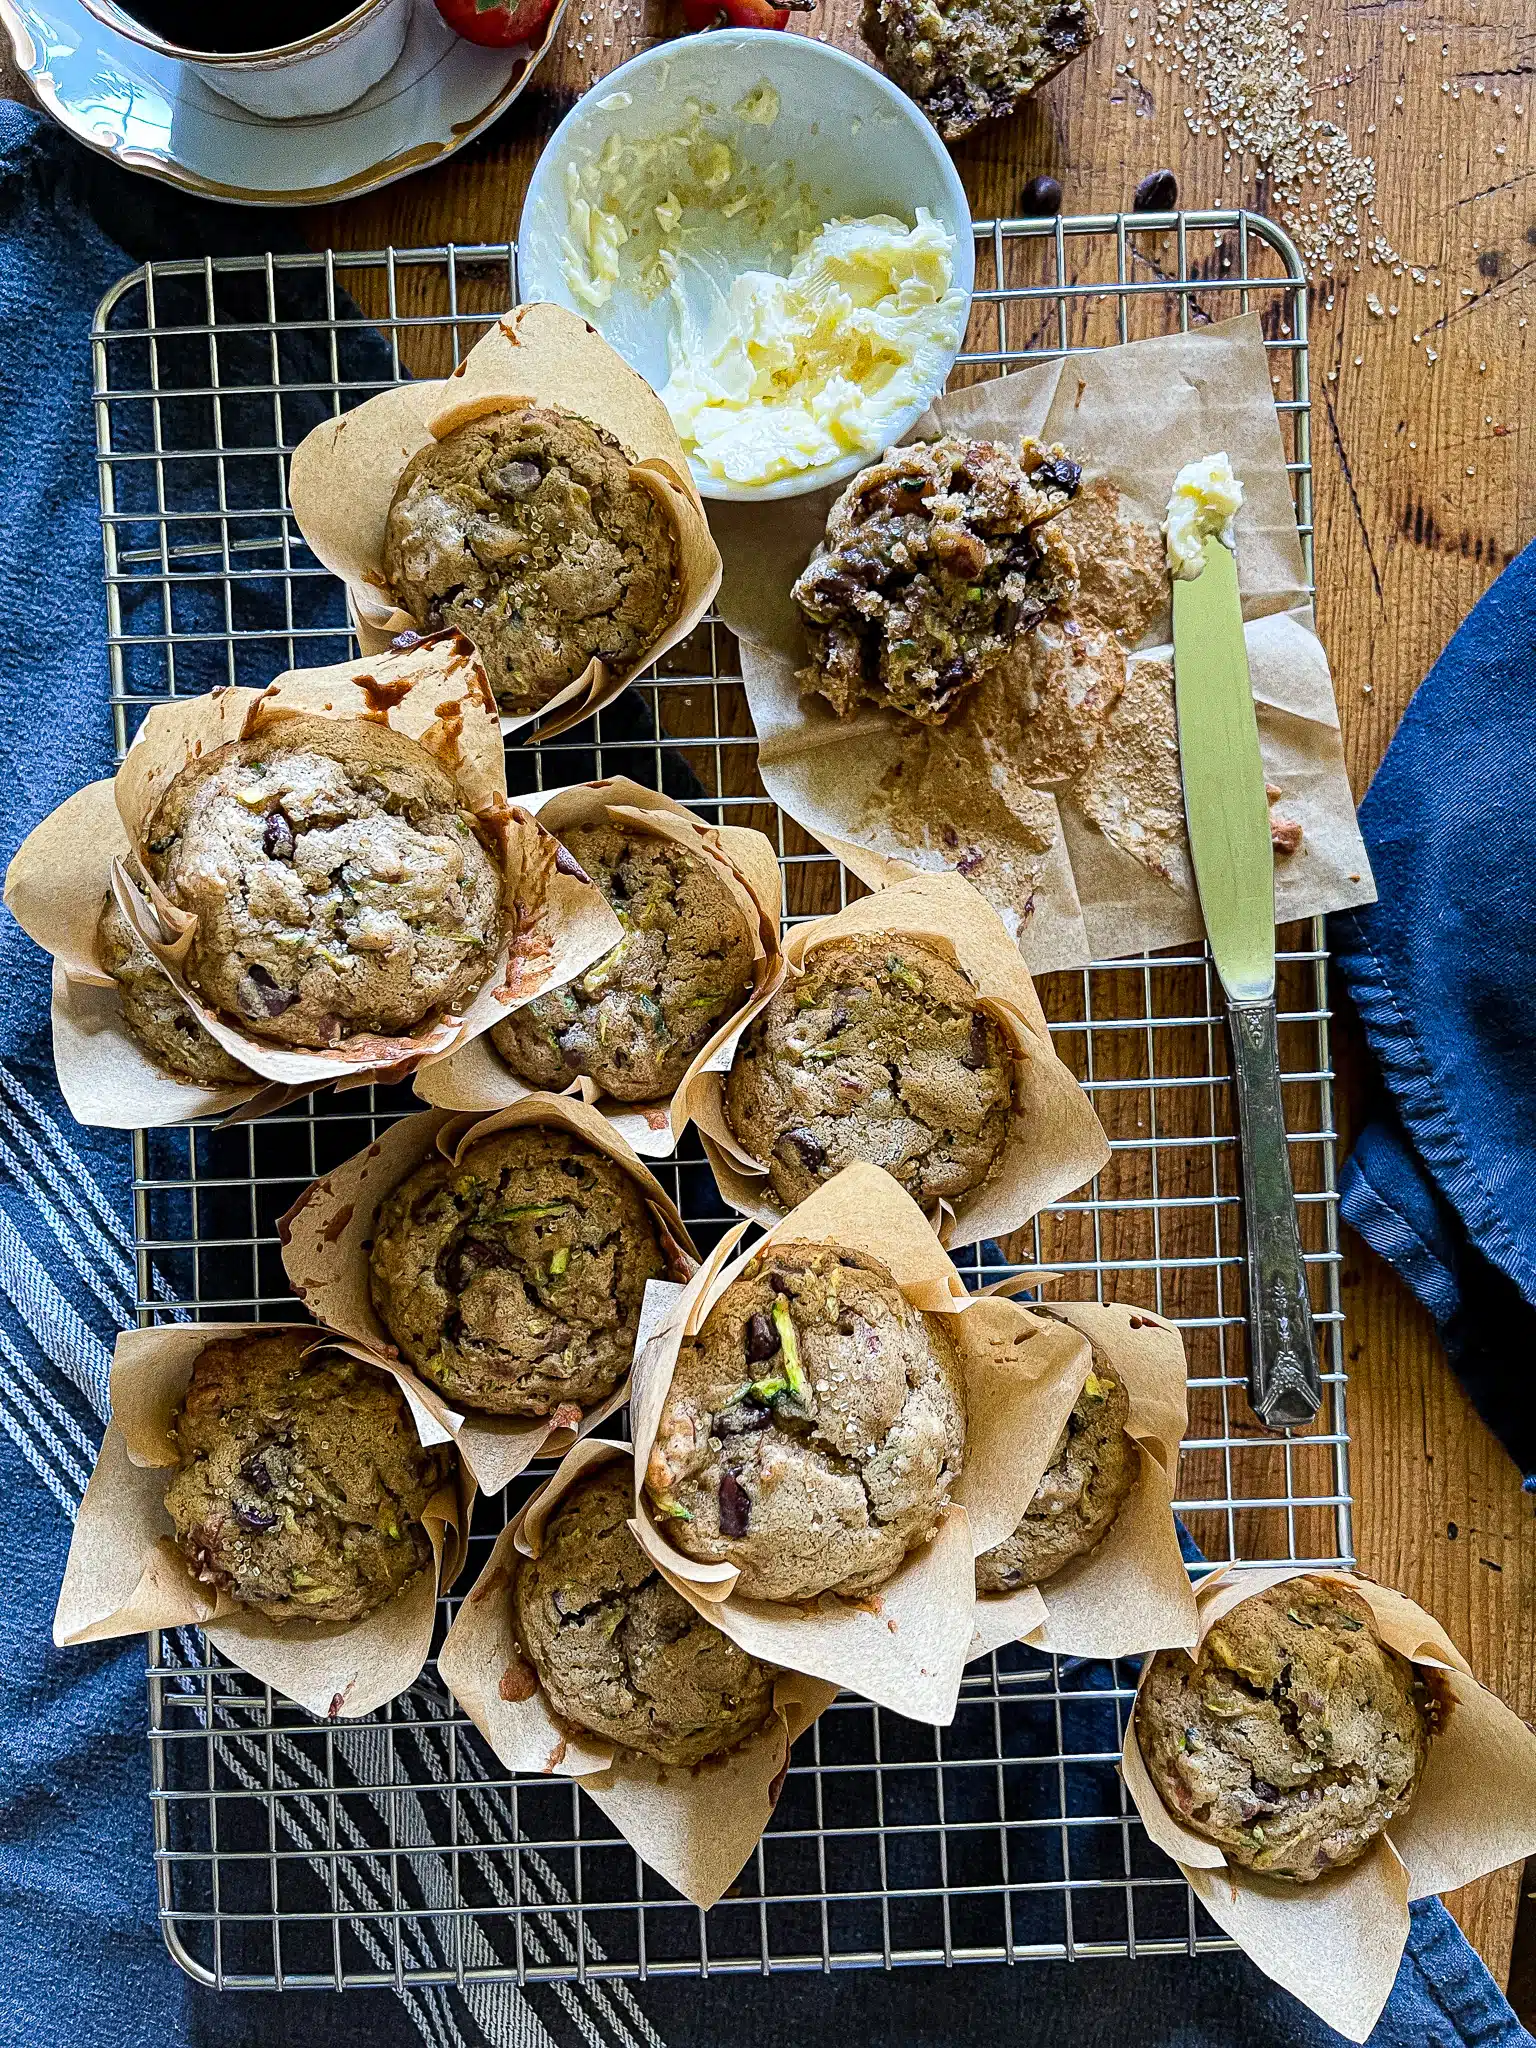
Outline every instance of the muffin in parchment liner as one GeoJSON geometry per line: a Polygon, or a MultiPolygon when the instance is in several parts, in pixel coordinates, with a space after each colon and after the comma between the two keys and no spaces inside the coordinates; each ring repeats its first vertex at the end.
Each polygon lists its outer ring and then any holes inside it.
{"type": "MultiPolygon", "coordinates": [[[[630,1180],[649,1220],[657,1247],[657,1272],[650,1288],[662,1294],[691,1275],[698,1261],[693,1243],[671,1199],[617,1131],[594,1108],[573,1097],[535,1093],[485,1118],[432,1108],[403,1119],[308,1188],[278,1222],[288,1281],[311,1314],[383,1360],[412,1388],[413,1398],[455,1444],[481,1491],[498,1492],[535,1457],[558,1454],[621,1407],[629,1394],[628,1364],[608,1392],[587,1407],[561,1398],[542,1413],[491,1412],[468,1404],[407,1364],[375,1304],[369,1267],[382,1207],[402,1184],[432,1161],[467,1170],[475,1148],[506,1133],[543,1129],[565,1135],[611,1162],[630,1180]]],[[[583,1285],[580,1258],[571,1267],[567,1250],[568,1284],[583,1285]]]]}
{"type": "MultiPolygon", "coordinates": [[[[1046,1468],[1052,1465],[1070,1416],[1094,1370],[1107,1368],[1129,1396],[1124,1428],[1135,1464],[1134,1479],[1107,1528],[1092,1546],[1046,1579],[1008,1591],[978,1592],[973,1657],[1015,1640],[1062,1654],[1114,1658],[1194,1643],[1196,1632],[1195,1600],[1180,1547],[1173,1509],[1180,1443],[1187,1424],[1187,1361],[1176,1326],[1149,1311],[1112,1304],[1035,1303],[1036,1312],[1079,1333],[1091,1347],[1075,1380],[1055,1385],[1030,1418],[1046,1444],[1046,1468]]],[[[1036,1282],[1028,1273],[996,1290],[1001,1294],[1036,1282]]]]}
{"type": "Polygon", "coordinates": [[[262,691],[235,687],[159,706],[149,714],[115,777],[79,791],[29,835],[7,871],[6,902],[26,931],[54,957],[54,1042],[61,1089],[79,1121],[123,1128],[157,1127],[236,1108],[252,1113],[323,1085],[400,1078],[488,1029],[516,1006],[590,966],[619,936],[618,920],[527,811],[507,802],[501,738],[480,666],[465,641],[448,635],[412,651],[283,675],[262,691]],[[249,776],[261,743],[302,755],[308,737],[335,749],[337,732],[366,763],[385,755],[384,774],[409,778],[418,759],[427,786],[460,800],[453,822],[478,873],[490,862],[501,877],[500,943],[457,1008],[429,1009],[412,1030],[355,1030],[328,1044],[287,1043],[210,1004],[188,978],[202,933],[200,913],[181,906],[152,880],[151,838],[162,810],[220,775],[249,776]],[[109,891],[132,933],[165,974],[168,986],[216,1046],[251,1072],[249,1083],[209,1087],[177,1079],[158,1065],[130,1029],[116,983],[101,963],[96,929],[109,891]]]}
{"type": "Polygon", "coordinates": [[[541,738],[552,736],[602,708],[642,671],[683,640],[704,619],[720,582],[720,558],[670,416],[650,387],[579,317],[550,303],[516,307],[488,330],[449,379],[402,384],[313,429],[291,457],[289,499],[304,537],[318,558],[344,581],[364,652],[386,649],[400,634],[430,629],[402,603],[387,574],[391,512],[407,470],[450,436],[477,423],[531,410],[555,425],[562,414],[628,458],[630,482],[660,507],[675,543],[675,592],[669,613],[639,652],[615,668],[594,654],[580,673],[536,706],[503,715],[504,732],[538,725],[541,738]]]}
{"type": "MultiPolygon", "coordinates": [[[[782,975],[779,928],[782,914],[782,880],[773,846],[762,833],[747,827],[709,825],[669,798],[620,776],[530,795],[519,800],[561,842],[607,824],[628,833],[647,835],[707,864],[745,938],[750,980],[727,1014],[716,1016],[671,1092],[651,1101],[620,1100],[582,1073],[566,1085],[597,1107],[641,1156],[662,1157],[672,1153],[687,1121],[682,1105],[702,1073],[782,975]]],[[[417,1076],[417,1093],[436,1106],[482,1113],[500,1108],[530,1092],[535,1084],[516,1074],[493,1035],[478,1038],[417,1076]]],[[[597,995],[607,964],[602,960],[564,986],[575,1008],[589,979],[597,995]]]]}
{"type": "Polygon", "coordinates": [[[762,1726],[735,1746],[690,1765],[664,1764],[557,1716],[518,1635],[512,1587],[521,1562],[539,1557],[549,1522],[571,1490],[614,1459],[630,1467],[628,1446],[589,1438],[571,1447],[560,1466],[500,1535],[483,1572],[465,1598],[439,1654],[438,1671],[451,1693],[507,1768],[521,1774],[564,1777],[581,1786],[650,1866],[694,1903],[707,1909],[726,1892],[755,1847],[776,1806],[794,1743],[836,1696],[837,1685],[779,1668],[773,1681],[771,1711],[762,1726]]]}
{"type": "MultiPolygon", "coordinates": [[[[936,1509],[932,1537],[917,1542],[877,1588],[854,1599],[831,1594],[805,1600],[744,1598],[737,1590],[738,1565],[687,1555],[669,1533],[676,1515],[659,1509],[646,1484],[639,1487],[636,1526],[643,1546],[674,1587],[752,1655],[834,1682],[917,1720],[945,1726],[953,1716],[975,1625],[974,1559],[1014,1529],[1044,1471],[1052,1439],[1042,1428],[1030,1438],[1030,1417],[1047,1397],[1058,1398],[1087,1371],[1088,1345],[1076,1332],[1002,1297],[970,1296],[921,1211],[887,1173],[855,1164],[811,1197],[738,1257],[745,1223],[728,1232],[678,1299],[663,1329],[640,1347],[634,1377],[631,1420],[638,1476],[648,1474],[684,1344],[700,1336],[727,1290],[744,1277],[771,1272],[775,1247],[828,1247],[894,1281],[907,1308],[938,1327],[937,1341],[958,1376],[966,1421],[957,1472],[936,1509]]],[[[867,1346],[879,1332],[851,1316],[850,1342],[867,1346]]],[[[743,1393],[752,1403],[776,1398],[772,1385],[743,1393]]],[[[755,1368],[763,1377],[777,1370],[772,1356],[755,1368]]]]}
{"type": "MultiPolygon", "coordinates": [[[[1152,1842],[1176,1861],[1201,1904],[1259,1967],[1349,2040],[1364,2042],[1391,1994],[1409,1930],[1409,1901],[1454,1889],[1536,1850],[1536,1737],[1513,1711],[1477,1683],[1466,1660],[1433,1617],[1403,1595],[1350,1572],[1299,1567],[1227,1568],[1206,1579],[1197,1590],[1199,1645],[1241,1602],[1302,1577],[1346,1588],[1369,1608],[1379,1642],[1414,1666],[1430,1705],[1427,1759],[1410,1806],[1389,1822],[1357,1860],[1303,1884],[1242,1869],[1172,1812],[1153,1782],[1139,1745],[1136,1712],[1128,1716],[1122,1764],[1126,1785],[1152,1842]]],[[[1138,1703],[1159,1660],[1150,1658],[1142,1669],[1138,1703]]]]}
{"type": "Polygon", "coordinates": [[[437,1594],[457,1577],[465,1557],[474,1484],[450,1447],[444,1456],[449,1472],[425,1506],[422,1518],[434,1556],[392,1599],[350,1624],[271,1619],[201,1579],[176,1542],[164,1498],[180,1459],[172,1426],[200,1355],[212,1344],[294,1333],[317,1353],[337,1351],[395,1380],[422,1446],[447,1445],[447,1435],[418,1399],[407,1375],[327,1331],[306,1325],[194,1323],[126,1331],[118,1337],[111,1372],[112,1414],[76,1523],[54,1621],[54,1640],[62,1646],[197,1623],[224,1657],[320,1718],[352,1718],[372,1711],[414,1682],[429,1655],[437,1594]]]}
{"type": "MultiPolygon", "coordinates": [[[[673,1119],[678,1130],[695,1121],[722,1193],[737,1210],[766,1226],[784,1215],[765,1164],[748,1151],[729,1121],[728,1080],[747,1034],[771,1002],[790,1003],[824,947],[889,935],[912,944],[967,981],[977,1009],[1000,1033],[1011,1071],[1011,1105],[998,1151],[985,1178],[962,1194],[933,1202],[931,1218],[945,1244],[961,1247],[987,1237],[1003,1237],[1099,1171],[1110,1157],[1108,1142],[1087,1096],[1056,1054],[1031,977],[1000,918],[960,875],[919,876],[857,900],[835,915],[793,928],[785,939],[783,971],[687,1077],[673,1119]]],[[[898,959],[894,971],[913,977],[898,959]]]]}

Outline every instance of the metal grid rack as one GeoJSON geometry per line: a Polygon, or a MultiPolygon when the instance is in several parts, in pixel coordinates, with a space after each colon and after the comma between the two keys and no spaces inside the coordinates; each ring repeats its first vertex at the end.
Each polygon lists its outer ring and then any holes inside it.
{"type": "MultiPolygon", "coordinates": [[[[148,1678],[158,1890],[167,1942],[200,1980],[240,1988],[530,1980],[1201,1950],[1221,1940],[1130,1816],[1115,1768],[1135,1671],[1008,1650],[969,1670],[953,1727],[935,1732],[844,1697],[799,1746],[775,1820],[731,1896],[706,1916],[675,1897],[568,1783],[508,1777],[429,1671],[409,1692],[363,1724],[318,1725],[218,1659],[192,1630],[152,1637],[148,1678]]],[[[153,703],[225,682],[262,684],[283,668],[345,659],[353,650],[339,586],[310,558],[286,509],[284,457],[313,422],[404,375],[444,374],[517,293],[515,251],[499,246],[158,263],[125,277],[100,307],[93,343],[113,709],[119,750],[153,703]]],[[[1041,983],[1058,1050],[1088,1088],[1115,1148],[1105,1172],[1014,1239],[964,1255],[969,1280],[1039,1263],[1065,1274],[1065,1293],[1151,1304],[1180,1322],[1189,1346],[1191,1425],[1181,1468],[1181,1515],[1206,1559],[1351,1561],[1325,952],[1320,925],[1284,933],[1279,985],[1285,1094],[1304,1242],[1326,1351],[1324,1412],[1308,1433],[1274,1438],[1253,1421],[1242,1398],[1241,1221],[1219,996],[1204,949],[1099,965],[1041,983]]],[[[1253,310],[1262,319],[1309,569],[1311,533],[1305,283],[1294,250],[1262,217],[1227,213],[979,223],[977,300],[958,379],[1253,310]]],[[[207,1125],[135,1136],[134,1190],[141,1316],[282,1316],[289,1308],[274,1221],[302,1187],[412,1105],[405,1091],[366,1090],[224,1131],[207,1125]]],[[[688,800],[708,819],[759,825],[779,847],[792,918],[836,907],[860,886],[764,798],[731,636],[714,620],[600,716],[553,742],[508,751],[513,791],[622,771],[688,800]]],[[[727,1221],[695,1141],[663,1172],[702,1245],[727,1221]]],[[[483,1560],[504,1506],[482,1503],[462,1591],[483,1560]]]]}

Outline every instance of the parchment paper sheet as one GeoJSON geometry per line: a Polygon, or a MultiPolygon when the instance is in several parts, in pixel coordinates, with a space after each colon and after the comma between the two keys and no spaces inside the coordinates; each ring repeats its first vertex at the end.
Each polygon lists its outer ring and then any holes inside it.
{"type": "MultiPolygon", "coordinates": [[[[752,991],[747,1003],[720,1024],[690,1065],[671,1098],[648,1103],[623,1102],[599,1092],[585,1076],[572,1088],[584,1100],[593,1102],[641,1157],[669,1156],[688,1121],[680,1108],[693,1078],[715,1057],[718,1046],[733,1038],[780,975],[781,876],[773,846],[763,834],[751,828],[708,825],[668,797],[620,776],[528,796],[520,800],[545,829],[561,839],[573,826],[609,820],[655,833],[705,857],[717,867],[755,935],[752,991]]],[[[498,1109],[532,1092],[508,1065],[487,1035],[417,1074],[416,1092],[436,1106],[482,1112],[498,1109]]]]}
{"type": "Polygon", "coordinates": [[[382,570],[388,511],[405,467],[419,450],[479,417],[535,404],[563,408],[610,432],[633,458],[632,478],[655,497],[671,520],[678,541],[679,609],[672,623],[626,671],[613,673],[598,658],[537,713],[502,716],[502,730],[509,733],[538,725],[539,737],[551,737],[599,710],[637,675],[686,638],[705,616],[719,586],[720,558],[670,416],[648,384],[582,319],[557,305],[536,303],[515,308],[485,334],[449,379],[401,384],[312,429],[291,458],[289,489],[294,514],[313,553],[345,583],[363,652],[381,651],[415,623],[392,599],[382,570]]]}
{"type": "Polygon", "coordinates": [[[612,1126],[590,1106],[571,1096],[530,1093],[507,1108],[484,1119],[433,1108],[400,1120],[370,1145],[312,1184],[278,1222],[285,1271],[298,1297],[317,1321],[346,1335],[393,1371],[442,1439],[452,1439],[482,1492],[497,1493],[536,1457],[558,1454],[622,1406],[630,1394],[628,1374],[604,1401],[585,1411],[570,1402],[545,1417],[499,1415],[460,1408],[405,1364],[372,1304],[369,1281],[369,1253],[382,1200],[434,1152],[457,1163],[470,1148],[500,1132],[534,1124],[562,1128],[607,1156],[634,1179],[648,1205],[674,1283],[685,1282],[697,1265],[697,1251],[670,1197],[612,1126]]]}
{"type": "Polygon", "coordinates": [[[782,1218],[764,1168],[741,1148],[724,1114],[724,1081],[745,1028],[786,980],[798,980],[809,954],[832,940],[874,931],[895,933],[922,942],[967,974],[1011,1044],[1014,1056],[1015,1109],[1008,1141],[994,1177],[953,1205],[940,1204],[933,1220],[944,1244],[961,1247],[988,1237],[1003,1237],[1097,1173],[1111,1157],[1108,1141],[1085,1093],[1056,1055],[1033,982],[1000,918],[961,875],[920,875],[858,900],[833,916],[793,928],[785,942],[783,970],[685,1077],[673,1118],[676,1129],[696,1121],[719,1187],[733,1207],[766,1227],[782,1218]]]}
{"type": "Polygon", "coordinates": [[[570,1487],[595,1465],[617,1458],[629,1462],[627,1446],[589,1438],[573,1446],[554,1474],[499,1537],[485,1569],[461,1607],[439,1656],[439,1672],[450,1691],[509,1770],[575,1779],[650,1866],[701,1908],[716,1904],[749,1858],[777,1803],[792,1743],[836,1697],[837,1686],[784,1671],[775,1684],[773,1721],[738,1748],[694,1768],[668,1767],[557,1723],[517,1640],[508,1590],[519,1555],[538,1556],[547,1518],[570,1487]]]}
{"type": "Polygon", "coordinates": [[[1297,1576],[1336,1579],[1353,1588],[1371,1607],[1382,1641],[1411,1661],[1432,1668],[1455,1703],[1432,1742],[1415,1803],[1357,1863],[1306,1885],[1284,1884],[1228,1865],[1220,1849],[1192,1833],[1165,1805],[1141,1759],[1134,1716],[1128,1717],[1122,1764],[1126,1785],[1152,1841],[1178,1863],[1204,1907],[1262,1969],[1351,2041],[1365,2041],[1390,1994],[1406,1941],[1410,1900],[1458,1887],[1536,1851],[1536,1737],[1514,1713],[1475,1681],[1465,1660],[1435,1620],[1403,1595],[1348,1572],[1303,1572],[1291,1567],[1239,1570],[1228,1567],[1205,1580],[1197,1592],[1200,1638],[1240,1601],[1297,1576]]]}
{"type": "Polygon", "coordinates": [[[1088,1345],[1076,1332],[999,1296],[970,1296],[921,1211],[887,1173],[863,1163],[848,1168],[781,1220],[743,1256],[732,1259],[747,1225],[729,1231],[681,1295],[666,1326],[637,1355],[630,1414],[638,1480],[644,1474],[682,1342],[699,1330],[714,1304],[750,1261],[780,1240],[823,1242],[866,1253],[884,1264],[914,1308],[954,1318],[949,1332],[960,1359],[968,1414],[965,1457],[952,1504],[932,1541],[911,1553],[877,1594],[855,1601],[827,1595],[813,1604],[750,1600],[735,1594],[736,1567],[691,1560],[671,1543],[640,1488],[634,1526],[643,1547],[678,1591],[751,1654],[828,1680],[919,1721],[946,1726],[953,1716],[975,1621],[974,1558],[1014,1529],[1044,1470],[1054,1441],[1039,1418],[1087,1368],[1088,1345]]]}
{"type": "MultiPolygon", "coordinates": [[[[1245,503],[1237,523],[1239,577],[1264,764],[1283,813],[1303,826],[1302,849],[1276,864],[1277,920],[1283,922],[1374,900],[1374,884],[1355,820],[1329,666],[1315,631],[1260,322],[1247,317],[1025,368],[946,396],[919,422],[912,439],[950,431],[1015,443],[1025,434],[1063,443],[1089,474],[1117,486],[1125,513],[1157,527],[1177,470],[1191,458],[1224,449],[1245,487],[1245,503]]],[[[919,869],[950,868],[960,845],[970,877],[997,908],[1037,972],[1189,941],[1203,932],[1197,903],[1188,885],[1176,889],[1100,835],[1065,791],[1027,790],[1018,799],[1053,840],[1028,882],[980,811],[921,818],[871,801],[913,743],[911,722],[871,708],[844,724],[819,697],[801,701],[794,674],[809,658],[789,588],[821,537],[832,492],[765,507],[716,505],[711,519],[727,565],[718,609],[741,640],[743,678],[760,744],[760,773],[774,800],[874,887],[919,869]]],[[[1164,644],[1144,650],[1151,658],[1172,659],[1164,644]]]]}
{"type": "MultiPolygon", "coordinates": [[[[198,1623],[221,1654],[318,1717],[350,1719],[369,1713],[414,1682],[429,1655],[437,1591],[451,1584],[464,1563],[474,1491],[460,1470],[429,1501],[424,1518],[436,1560],[395,1598],[354,1624],[276,1623],[200,1583],[175,1545],[163,1498],[177,1459],[170,1423],[200,1352],[215,1340],[277,1333],[292,1325],[196,1323],[125,1331],[117,1338],[110,1378],[112,1416],[77,1519],[54,1621],[54,1640],[61,1646],[198,1623]]],[[[437,1442],[399,1373],[402,1389],[424,1445],[437,1442]]],[[[317,1344],[334,1343],[327,1332],[301,1327],[317,1344]]]]}
{"type": "MultiPolygon", "coordinates": [[[[1127,1432],[1139,1445],[1140,1477],[1100,1545],[1040,1586],[979,1596],[971,1656],[983,1655],[1014,1639],[1063,1654],[1110,1658],[1138,1655],[1154,1648],[1189,1646],[1197,1639],[1196,1607],[1172,1512],[1180,1443],[1187,1424],[1187,1360],[1177,1327],[1149,1311],[1118,1305],[1051,1303],[1040,1310],[1084,1335],[1120,1376],[1129,1397],[1127,1432]]],[[[1051,1435],[1048,1461],[1090,1368],[1087,1361],[1075,1387],[1063,1388],[1041,1424],[1051,1435]]]]}
{"type": "Polygon", "coordinates": [[[483,673],[466,642],[448,634],[408,652],[282,675],[263,691],[235,687],[158,706],[147,717],[115,778],[86,786],[41,823],[18,850],[7,873],[5,901],[29,935],[54,956],[53,1044],[61,1091],[78,1121],[116,1128],[155,1128],[242,1106],[249,1115],[322,1085],[398,1079],[486,1031],[509,1010],[582,971],[618,941],[619,923],[593,884],[556,866],[557,843],[524,808],[507,803],[501,738],[483,673]],[[450,773],[501,863],[515,917],[480,990],[460,1014],[441,1017],[397,1038],[357,1032],[330,1051],[297,1048],[249,1034],[201,1002],[182,974],[195,920],[144,891],[140,855],[154,810],[182,768],[222,746],[272,730],[295,715],[386,724],[419,744],[450,773]],[[95,927],[108,887],[175,987],[222,1047],[254,1071],[252,1084],[210,1089],[178,1081],[155,1066],[127,1032],[114,983],[96,963],[95,927]]]}

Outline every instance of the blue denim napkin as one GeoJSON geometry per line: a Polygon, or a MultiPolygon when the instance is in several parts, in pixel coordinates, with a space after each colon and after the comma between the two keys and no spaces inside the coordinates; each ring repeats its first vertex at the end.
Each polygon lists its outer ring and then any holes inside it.
{"type": "MultiPolygon", "coordinates": [[[[127,1142],[72,1125],[51,1080],[46,962],[8,919],[0,923],[0,1493],[7,1504],[7,1595],[0,1603],[0,2041],[36,2048],[278,2048],[324,2040],[329,2048],[712,2048],[725,2037],[763,2048],[800,2048],[840,2034],[880,2043],[963,2044],[1039,2038],[1103,2048],[1331,2048],[1339,2039],[1237,1955],[960,1970],[548,1987],[220,1997],[188,1984],[164,1952],[156,1925],[140,1646],[53,1650],[48,1628],[75,1510],[99,1435],[112,1337],[133,1318],[127,1142]]],[[[285,247],[292,239],[287,221],[190,203],[96,161],[28,111],[0,106],[0,655],[0,737],[7,801],[0,809],[0,864],[43,814],[111,763],[87,332],[98,299],[143,256],[285,247]]],[[[1375,2048],[1510,2048],[1531,2042],[1441,1906],[1416,1906],[1410,1946],[1375,2048]]],[[[1107,1746],[1090,1677],[1080,1708],[1084,1751],[1107,1746]]]]}
{"type": "Polygon", "coordinates": [[[1529,1396],[1529,1362],[1536,1344],[1536,851],[1536,551],[1533,545],[1512,563],[1469,615],[1419,688],[1359,811],[1379,894],[1378,903],[1331,920],[1336,968],[1360,1015],[1385,1083],[1386,1099],[1359,1139],[1341,1180],[1343,1214],[1434,1315],[1454,1367],[1480,1413],[1536,1489],[1536,1408],[1529,1396]]]}

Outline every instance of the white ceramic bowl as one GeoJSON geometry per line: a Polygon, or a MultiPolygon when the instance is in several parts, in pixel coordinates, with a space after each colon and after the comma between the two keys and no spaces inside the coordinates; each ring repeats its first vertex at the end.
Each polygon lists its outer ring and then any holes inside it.
{"type": "MultiPolygon", "coordinates": [[[[943,143],[912,100],[873,68],[806,35],[722,29],[673,39],[642,53],[596,84],[563,121],[539,156],[524,205],[518,233],[519,287],[523,300],[550,300],[582,315],[659,391],[669,379],[667,341],[674,314],[667,296],[647,304],[640,294],[616,288],[610,302],[596,313],[575,298],[563,272],[561,243],[567,229],[566,166],[589,162],[612,132],[635,143],[672,133],[687,125],[686,102],[696,102],[742,164],[768,169],[788,159],[824,219],[887,213],[912,221],[919,206],[928,209],[954,236],[953,281],[969,300],[974,284],[974,236],[964,187],[943,143]],[[778,94],[779,117],[767,127],[734,122],[729,111],[764,82],[778,94]]],[[[695,468],[695,479],[704,497],[748,503],[790,497],[845,480],[871,460],[867,451],[759,486],[726,483],[695,468]]],[[[898,442],[941,389],[950,365],[947,360],[932,390],[891,426],[885,441],[898,442]]],[[[783,262],[743,239],[738,268],[783,269],[783,262]]]]}

